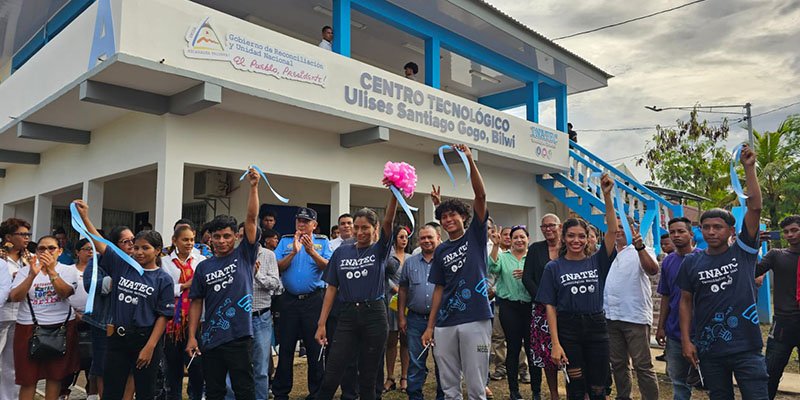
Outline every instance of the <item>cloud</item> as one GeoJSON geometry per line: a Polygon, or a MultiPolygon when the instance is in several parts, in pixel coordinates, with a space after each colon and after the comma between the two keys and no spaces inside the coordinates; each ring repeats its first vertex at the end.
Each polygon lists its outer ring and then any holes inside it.
{"type": "MultiPolygon", "coordinates": [[[[579,133],[579,142],[600,156],[610,160],[643,152],[657,125],[674,125],[676,119],[688,117],[688,112],[653,112],[645,109],[644,105],[679,106],[753,103],[753,115],[800,100],[800,57],[797,51],[800,40],[800,0],[777,1],[765,0],[709,0],[674,11],[621,26],[556,42],[615,76],[606,88],[569,96],[569,119],[579,133]],[[609,132],[589,132],[580,130],[651,126],[652,130],[609,132]]],[[[590,29],[685,4],[688,0],[663,0],[647,2],[594,1],[566,2],[555,0],[539,0],[532,6],[528,0],[489,0],[494,5],[547,37],[552,38],[590,29]]],[[[787,115],[800,112],[799,105],[753,119],[756,131],[774,130],[787,115]]],[[[747,139],[746,131],[742,124],[732,126],[728,147],[747,139]]],[[[541,122],[552,126],[554,120],[552,104],[540,106],[541,122]]],[[[647,179],[648,171],[636,167],[632,157],[627,162],[639,179],[647,179]]],[[[718,121],[725,115],[701,114],[710,121],[718,121]]]]}

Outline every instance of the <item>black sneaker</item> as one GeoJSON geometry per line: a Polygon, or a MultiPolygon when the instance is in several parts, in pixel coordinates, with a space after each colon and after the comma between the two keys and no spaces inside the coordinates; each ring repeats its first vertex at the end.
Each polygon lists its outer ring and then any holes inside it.
{"type": "Polygon", "coordinates": [[[512,400],[523,400],[523,396],[518,392],[520,391],[510,392],[509,399],[512,400]]]}
{"type": "Polygon", "coordinates": [[[661,355],[655,357],[655,358],[657,361],[666,362],[666,353],[662,353],[661,355]]]}

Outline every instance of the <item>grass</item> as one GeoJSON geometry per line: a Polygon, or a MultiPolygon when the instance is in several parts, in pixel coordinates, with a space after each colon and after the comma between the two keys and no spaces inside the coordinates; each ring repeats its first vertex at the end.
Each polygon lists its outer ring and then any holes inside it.
{"type": "MultiPolygon", "coordinates": [[[[306,358],[295,357],[294,376],[294,386],[289,398],[293,400],[303,400],[308,392],[306,383],[307,373],[306,358]]],[[[507,400],[509,393],[506,379],[500,381],[490,381],[489,385],[494,395],[495,400],[507,400]]],[[[660,391],[659,400],[672,400],[672,388],[670,380],[666,375],[658,374],[659,387],[660,391]]],[[[423,390],[426,399],[435,399],[435,381],[433,375],[433,364],[432,357],[429,357],[428,362],[430,373],[423,390]]],[[[800,374],[797,350],[795,350],[784,372],[800,374]]],[[[398,390],[385,394],[382,398],[386,400],[406,400],[407,396],[398,390]]],[[[565,384],[563,377],[559,374],[559,390],[561,400],[566,398],[565,384]]],[[[521,393],[526,400],[531,398],[530,385],[520,384],[521,393]]],[[[692,399],[708,400],[707,392],[694,391],[692,399]]],[[[632,397],[639,400],[638,388],[634,373],[632,397]]],[[[798,395],[779,394],[776,398],[780,400],[798,399],[798,395]]],[[[765,345],[770,325],[761,325],[765,345]]],[[[542,394],[547,396],[546,382],[542,388],[542,394]]],[[[399,373],[400,369],[398,360],[395,370],[399,373]]],[[[612,386],[612,400],[616,391],[612,386]]],[[[736,391],[736,399],[740,398],[736,391]]],[[[661,350],[653,349],[654,353],[661,350]]]]}

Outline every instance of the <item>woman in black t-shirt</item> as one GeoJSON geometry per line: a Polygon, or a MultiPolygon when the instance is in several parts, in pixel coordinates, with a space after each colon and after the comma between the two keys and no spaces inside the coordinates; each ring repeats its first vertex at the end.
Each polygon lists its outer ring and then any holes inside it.
{"type": "Polygon", "coordinates": [[[608,228],[600,249],[593,255],[588,247],[589,224],[581,219],[569,219],[563,223],[561,238],[560,256],[546,265],[536,298],[537,303],[545,304],[552,342],[551,358],[556,365],[565,370],[570,379],[567,385],[568,399],[583,400],[587,392],[590,399],[597,400],[604,399],[606,382],[609,370],[609,347],[605,316],[603,312],[603,289],[606,277],[615,253],[615,239],[617,228],[617,221],[611,196],[614,183],[607,175],[603,175],[601,183],[605,205],[605,217],[608,228]]]}
{"type": "Polygon", "coordinates": [[[359,210],[354,216],[354,232],[357,243],[341,245],[332,255],[328,263],[325,279],[328,284],[315,338],[323,347],[329,344],[326,334],[326,323],[336,296],[341,301],[338,324],[332,341],[324,379],[316,397],[321,400],[332,399],[353,356],[358,357],[359,375],[359,395],[362,400],[375,400],[376,377],[379,372],[388,334],[388,327],[385,301],[385,263],[391,251],[392,227],[397,207],[397,200],[392,195],[380,228],[376,212],[367,208],[359,210]],[[375,242],[375,232],[380,229],[379,239],[375,242]]]}

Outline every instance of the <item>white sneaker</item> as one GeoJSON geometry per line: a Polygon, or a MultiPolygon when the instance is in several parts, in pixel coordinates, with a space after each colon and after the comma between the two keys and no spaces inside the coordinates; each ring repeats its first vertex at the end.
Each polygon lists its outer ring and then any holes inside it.
{"type": "Polygon", "coordinates": [[[94,395],[88,395],[86,399],[87,400],[100,400],[100,396],[96,394],[92,394],[94,395]]]}

